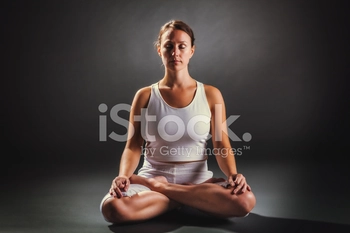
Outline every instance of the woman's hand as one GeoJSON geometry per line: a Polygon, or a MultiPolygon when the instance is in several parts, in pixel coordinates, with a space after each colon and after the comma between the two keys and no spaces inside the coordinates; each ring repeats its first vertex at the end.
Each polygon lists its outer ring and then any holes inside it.
{"type": "Polygon", "coordinates": [[[248,190],[249,191],[251,191],[251,189],[249,185],[247,183],[245,177],[241,174],[237,173],[239,174],[234,174],[229,176],[228,179],[229,184],[231,185],[233,189],[232,194],[243,193],[248,190]]]}
{"type": "Polygon", "coordinates": [[[123,196],[122,193],[122,192],[126,192],[128,190],[130,183],[130,181],[128,177],[124,176],[117,176],[112,182],[112,184],[110,190],[110,195],[114,196],[115,197],[120,198],[123,196]]]}

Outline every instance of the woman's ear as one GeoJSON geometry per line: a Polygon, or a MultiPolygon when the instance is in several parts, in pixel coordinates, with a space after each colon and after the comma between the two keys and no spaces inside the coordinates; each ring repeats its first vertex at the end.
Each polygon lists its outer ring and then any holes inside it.
{"type": "Polygon", "coordinates": [[[192,57],[195,51],[195,46],[194,44],[191,48],[191,57],[192,57]]]}
{"type": "Polygon", "coordinates": [[[163,56],[161,54],[160,47],[158,44],[157,48],[157,52],[160,57],[163,56]]]}

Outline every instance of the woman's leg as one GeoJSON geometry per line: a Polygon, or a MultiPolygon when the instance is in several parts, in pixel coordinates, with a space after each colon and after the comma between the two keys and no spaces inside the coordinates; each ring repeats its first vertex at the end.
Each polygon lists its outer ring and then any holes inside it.
{"type": "Polygon", "coordinates": [[[130,197],[116,198],[112,197],[105,200],[102,206],[102,213],[104,217],[108,222],[115,223],[120,223],[146,220],[157,216],[177,207],[181,206],[174,201],[170,200],[169,198],[162,194],[158,192],[150,191],[144,191],[130,197]]]}
{"type": "Polygon", "coordinates": [[[256,201],[254,194],[250,191],[245,191],[244,193],[232,194],[232,188],[225,188],[219,185],[212,183],[206,183],[185,185],[177,184],[165,183],[153,178],[149,178],[149,179],[135,175],[133,175],[130,179],[132,183],[138,183],[146,186],[152,190],[163,194],[170,199],[182,204],[196,208],[219,217],[240,217],[245,216],[254,208],[256,201]]]}

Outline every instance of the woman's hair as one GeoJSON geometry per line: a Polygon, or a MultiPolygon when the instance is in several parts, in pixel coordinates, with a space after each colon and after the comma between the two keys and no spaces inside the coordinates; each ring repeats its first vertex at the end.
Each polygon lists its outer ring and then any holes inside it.
{"type": "Polygon", "coordinates": [[[185,32],[190,36],[191,40],[191,48],[194,44],[195,38],[194,39],[194,34],[192,30],[187,24],[180,20],[170,20],[170,21],[164,24],[160,29],[159,34],[157,39],[154,43],[154,45],[156,48],[161,45],[161,40],[162,36],[167,30],[172,29],[181,30],[185,32]]]}

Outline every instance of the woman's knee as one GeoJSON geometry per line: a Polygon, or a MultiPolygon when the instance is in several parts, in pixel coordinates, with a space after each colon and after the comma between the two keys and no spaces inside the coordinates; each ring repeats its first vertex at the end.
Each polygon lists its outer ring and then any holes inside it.
{"type": "Polygon", "coordinates": [[[238,217],[243,217],[250,213],[255,206],[256,202],[256,199],[254,194],[250,191],[246,191],[246,192],[239,195],[238,202],[238,217]]]}
{"type": "Polygon", "coordinates": [[[106,221],[113,223],[118,223],[127,222],[131,217],[130,212],[124,202],[123,198],[117,199],[119,198],[112,198],[114,199],[110,199],[106,200],[102,207],[102,213],[106,221]]]}

